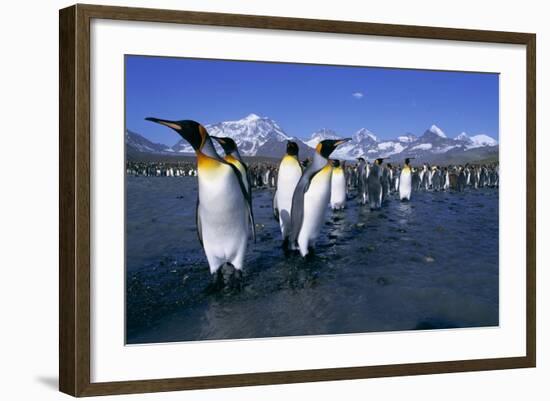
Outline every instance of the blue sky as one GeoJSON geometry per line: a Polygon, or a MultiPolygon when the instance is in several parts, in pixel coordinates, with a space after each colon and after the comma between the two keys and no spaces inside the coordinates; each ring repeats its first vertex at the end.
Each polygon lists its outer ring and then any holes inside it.
{"type": "Polygon", "coordinates": [[[164,127],[143,120],[146,116],[151,116],[176,120],[189,119],[198,121],[203,125],[242,118],[251,113],[272,118],[290,135],[305,138],[321,128],[329,128],[348,137],[361,128],[367,128],[382,139],[390,139],[406,133],[420,135],[434,123],[443,129],[449,137],[454,137],[464,131],[471,135],[484,133],[498,140],[499,120],[498,111],[499,85],[498,74],[452,72],[375,68],[233,61],[137,56],[126,56],[126,126],[153,141],[171,145],[178,141],[178,136],[164,127]]]}

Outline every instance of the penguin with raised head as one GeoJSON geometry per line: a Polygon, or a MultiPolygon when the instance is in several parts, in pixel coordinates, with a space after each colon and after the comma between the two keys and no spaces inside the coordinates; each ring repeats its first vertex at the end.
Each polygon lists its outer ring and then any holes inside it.
{"type": "Polygon", "coordinates": [[[286,249],[288,248],[291,224],[291,216],[292,200],[294,192],[302,174],[302,166],[298,158],[299,152],[299,148],[296,142],[288,140],[285,155],[280,162],[277,179],[276,190],[273,199],[273,210],[274,216],[279,222],[283,243],[283,248],[286,249]]]}
{"type": "Polygon", "coordinates": [[[290,243],[293,249],[298,249],[303,258],[312,252],[317,238],[325,218],[326,209],[330,199],[332,168],[328,160],[331,153],[340,145],[352,139],[350,138],[337,140],[327,139],[320,142],[316,147],[313,159],[304,172],[297,185],[293,196],[291,214],[291,226],[290,243]]]}
{"type": "Polygon", "coordinates": [[[369,205],[371,210],[381,209],[382,199],[382,186],[381,182],[382,174],[383,173],[381,164],[383,163],[384,158],[379,158],[374,161],[371,167],[367,178],[368,194],[369,205]]]}
{"type": "Polygon", "coordinates": [[[413,173],[410,164],[410,160],[414,158],[406,158],[405,163],[401,171],[399,179],[399,197],[401,201],[409,201],[411,196],[412,188],[412,181],[413,173]]]}
{"type": "Polygon", "coordinates": [[[214,275],[216,285],[223,284],[223,275],[222,268],[226,265],[233,266],[236,279],[241,277],[248,240],[248,233],[251,228],[254,237],[254,222],[246,188],[246,179],[236,166],[224,160],[217,154],[211,139],[206,129],[200,124],[191,120],[174,121],[149,117],[145,119],[166,126],[174,130],[194,148],[197,159],[198,193],[196,212],[196,221],[199,240],[202,245],[209,264],[210,272],[214,275]]]}
{"type": "Polygon", "coordinates": [[[337,160],[330,160],[333,168],[332,173],[331,184],[331,188],[330,205],[333,210],[339,210],[344,209],[347,195],[346,190],[346,182],[344,170],[344,163],[337,160]]]}

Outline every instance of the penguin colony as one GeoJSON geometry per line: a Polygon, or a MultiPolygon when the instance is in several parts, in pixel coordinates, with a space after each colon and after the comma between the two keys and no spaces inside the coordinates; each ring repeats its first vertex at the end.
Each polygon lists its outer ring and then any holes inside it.
{"type": "Polygon", "coordinates": [[[379,158],[370,163],[363,158],[358,158],[357,163],[347,165],[342,161],[330,159],[330,154],[351,138],[322,140],[317,146],[311,161],[300,162],[298,145],[292,141],[287,142],[286,152],[277,168],[262,166],[249,169],[239,153],[236,143],[229,137],[212,137],[201,124],[190,120],[173,121],[150,117],[145,119],[166,126],[175,131],[194,148],[196,156],[196,168],[190,164],[173,167],[158,163],[154,165],[135,163],[127,165],[127,174],[161,176],[198,176],[198,196],[196,210],[196,222],[198,238],[204,250],[215,286],[225,286],[224,270],[231,270],[230,282],[239,281],[242,273],[247,246],[250,238],[255,239],[255,226],[252,205],[252,187],[276,187],[273,198],[273,213],[280,226],[283,251],[295,252],[306,258],[313,255],[317,238],[325,221],[327,204],[335,211],[345,208],[348,190],[356,188],[359,201],[373,210],[381,209],[391,194],[396,193],[400,201],[410,201],[413,192],[423,190],[443,191],[447,190],[462,191],[466,188],[499,187],[498,165],[431,166],[425,163],[420,167],[412,167],[410,158],[405,159],[403,165],[395,166],[379,158]],[[219,143],[225,154],[222,158],[214,147],[213,140],[219,143]]]}

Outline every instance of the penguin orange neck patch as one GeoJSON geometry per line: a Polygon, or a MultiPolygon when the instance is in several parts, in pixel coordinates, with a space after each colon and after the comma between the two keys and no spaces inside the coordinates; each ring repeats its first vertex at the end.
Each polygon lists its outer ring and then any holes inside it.
{"type": "Polygon", "coordinates": [[[231,155],[227,155],[223,158],[227,161],[233,164],[237,164],[239,162],[236,158],[231,155]]]}
{"type": "Polygon", "coordinates": [[[197,165],[199,172],[203,171],[207,172],[215,170],[219,168],[222,164],[217,160],[208,156],[207,156],[201,152],[197,152],[197,165]]]}
{"type": "Polygon", "coordinates": [[[297,158],[295,157],[297,156],[292,156],[287,154],[287,155],[284,156],[282,162],[286,164],[287,163],[299,163],[297,158]]]}

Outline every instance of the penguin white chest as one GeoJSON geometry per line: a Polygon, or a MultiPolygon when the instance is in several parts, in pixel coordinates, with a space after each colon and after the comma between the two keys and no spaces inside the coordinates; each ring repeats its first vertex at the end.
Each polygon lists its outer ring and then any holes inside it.
{"type": "Polygon", "coordinates": [[[404,168],[401,173],[399,181],[399,195],[401,200],[410,200],[411,193],[412,187],[412,176],[410,170],[411,169],[404,168]]]}
{"type": "Polygon", "coordinates": [[[286,238],[290,227],[290,220],[293,194],[298,183],[301,177],[302,173],[299,163],[294,157],[286,156],[282,161],[280,165],[277,181],[276,203],[279,215],[279,221],[283,237],[286,238]]]}
{"type": "Polygon", "coordinates": [[[298,243],[300,251],[303,256],[308,253],[308,247],[314,245],[315,240],[318,236],[325,219],[325,216],[330,197],[332,169],[329,165],[315,175],[311,181],[309,187],[304,196],[304,205],[303,220],[298,239],[298,243]]]}
{"type": "Polygon", "coordinates": [[[199,163],[199,195],[198,218],[197,224],[202,237],[204,248],[212,273],[225,263],[231,263],[237,269],[242,269],[243,262],[247,244],[249,223],[248,216],[248,205],[242,191],[238,178],[231,166],[223,164],[201,168],[199,163]]]}
{"type": "Polygon", "coordinates": [[[331,182],[331,189],[330,204],[333,209],[343,208],[346,200],[346,184],[344,172],[342,168],[338,168],[333,170],[331,182]]]}

